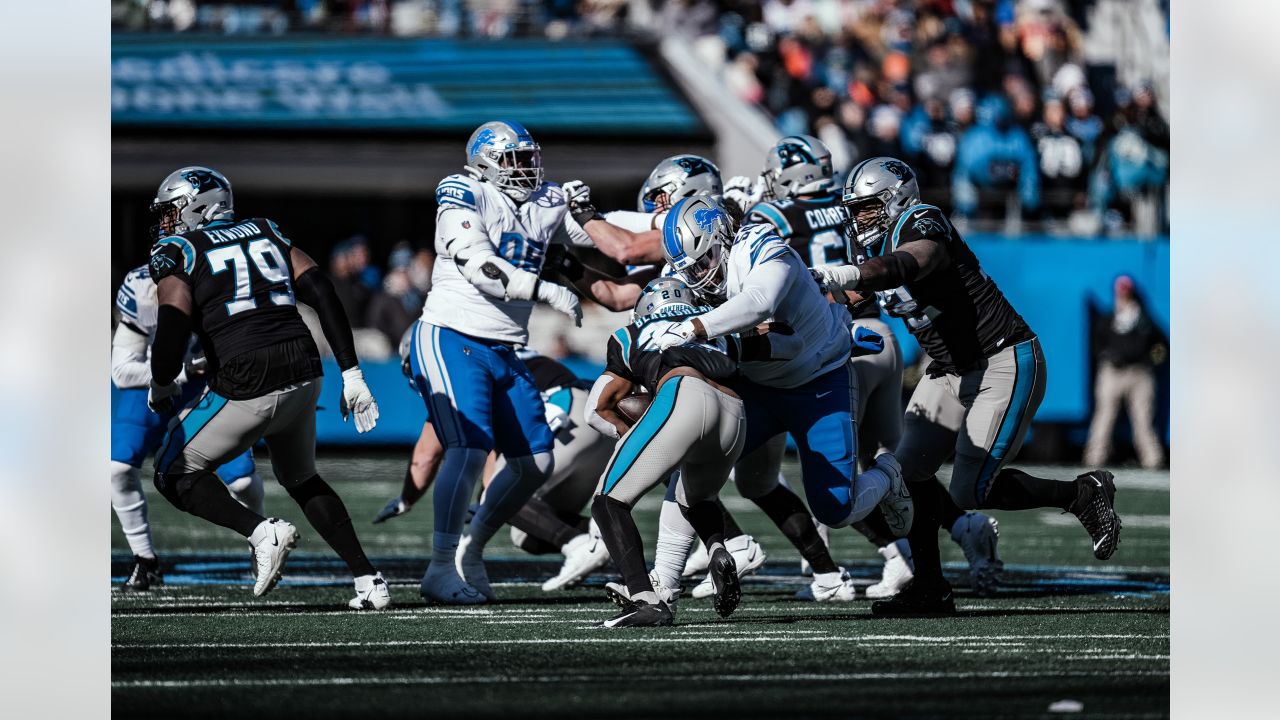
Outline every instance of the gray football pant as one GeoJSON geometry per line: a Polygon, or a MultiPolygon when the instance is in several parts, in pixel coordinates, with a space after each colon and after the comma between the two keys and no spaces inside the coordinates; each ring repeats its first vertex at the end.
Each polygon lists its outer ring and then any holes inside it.
{"type": "Polygon", "coordinates": [[[992,479],[1017,453],[1045,392],[1045,361],[1037,338],[1004,349],[962,374],[923,378],[913,394],[905,415],[904,433],[895,454],[902,467],[904,479],[911,483],[927,481],[948,458],[954,455],[954,466],[950,486],[951,496],[962,509],[980,508],[990,491],[992,479]]]}
{"type": "Polygon", "coordinates": [[[662,385],[644,416],[620,439],[600,480],[597,492],[632,506],[646,493],[678,467],[682,472],[676,491],[676,501],[685,506],[716,498],[741,452],[745,441],[746,419],[742,401],[717,390],[703,380],[687,376],[676,376],[662,385]]]}
{"type": "Polygon", "coordinates": [[[317,378],[246,400],[231,400],[207,389],[196,404],[184,410],[172,420],[157,456],[157,475],[174,476],[213,470],[245,451],[261,438],[266,440],[275,477],[286,488],[294,486],[316,475],[315,456],[315,410],[322,382],[317,378]]]}
{"type": "Polygon", "coordinates": [[[858,429],[859,462],[863,469],[871,468],[877,455],[895,450],[901,439],[903,430],[902,389],[903,361],[900,347],[888,325],[878,319],[858,319],[857,323],[880,334],[884,339],[884,348],[881,353],[856,357],[851,361],[857,377],[859,391],[855,417],[858,429]]]}

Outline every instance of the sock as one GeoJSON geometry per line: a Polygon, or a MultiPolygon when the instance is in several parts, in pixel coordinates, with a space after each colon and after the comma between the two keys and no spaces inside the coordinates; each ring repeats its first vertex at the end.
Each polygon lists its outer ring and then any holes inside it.
{"type": "Polygon", "coordinates": [[[553,460],[549,451],[531,456],[508,458],[503,469],[494,476],[485,492],[479,508],[471,522],[471,547],[476,551],[480,550],[496,532],[523,507],[549,476],[553,466],[553,460]]]}
{"type": "Polygon", "coordinates": [[[725,539],[725,532],[722,507],[717,500],[703,500],[681,509],[686,518],[706,547],[709,555],[713,552],[716,544],[723,546],[725,539]]]}
{"type": "Polygon", "coordinates": [[[720,509],[723,516],[724,536],[726,540],[736,537],[739,537],[745,534],[719,498],[714,501],[720,509]]]}
{"type": "Polygon", "coordinates": [[[434,511],[434,530],[449,535],[460,535],[466,517],[472,491],[483,470],[487,452],[481,449],[456,447],[446,449],[433,491],[434,511]]]}
{"type": "Polygon", "coordinates": [[[155,554],[149,525],[146,498],[143,492],[139,468],[132,467],[125,463],[111,461],[111,503],[133,555],[147,559],[155,559],[155,554]]]}
{"type": "Polygon", "coordinates": [[[965,511],[959,507],[946,488],[934,474],[931,484],[938,493],[940,501],[940,521],[941,527],[948,529],[952,527],[959,518],[965,515],[965,511]]]}
{"type": "Polygon", "coordinates": [[[931,485],[937,485],[932,478],[923,482],[911,483],[909,487],[914,503],[914,520],[907,537],[909,542],[915,569],[915,577],[923,584],[940,583],[945,582],[942,573],[938,538],[940,506],[940,495],[931,485]]]}
{"type": "Polygon", "coordinates": [[[1007,468],[1000,471],[993,480],[991,489],[981,507],[1005,510],[1017,510],[1037,508],[1055,508],[1068,510],[1075,501],[1077,494],[1077,484],[1072,481],[1060,481],[1035,477],[1017,469],[1007,468]]]}
{"type": "Polygon", "coordinates": [[[326,542],[346,563],[354,576],[374,575],[377,571],[365,555],[346,508],[339,496],[318,474],[296,486],[287,489],[290,495],[300,506],[312,527],[319,533],[326,542]]]}
{"type": "Polygon", "coordinates": [[[450,573],[455,571],[455,557],[461,534],[434,531],[432,537],[432,553],[430,567],[446,567],[450,573]]]}
{"type": "Polygon", "coordinates": [[[837,568],[806,507],[796,494],[786,487],[780,484],[764,496],[752,499],[768,516],[809,563],[815,573],[824,573],[835,572],[837,568]]]}
{"type": "Polygon", "coordinates": [[[549,504],[537,496],[530,498],[509,521],[512,526],[526,533],[529,537],[559,548],[582,533],[579,529],[564,522],[549,504]]]}
{"type": "Polygon", "coordinates": [[[255,472],[249,475],[236,479],[226,484],[228,489],[236,500],[249,509],[260,515],[265,515],[265,495],[262,478],[255,472]]]}
{"type": "Polygon", "coordinates": [[[631,514],[631,506],[604,495],[597,495],[592,504],[592,514],[598,526],[611,558],[621,573],[631,596],[635,597],[642,592],[655,592],[648,575],[643,553],[643,543],[638,529],[631,514]]]}
{"type": "Polygon", "coordinates": [[[663,500],[660,513],[658,538],[656,543],[654,568],[662,585],[671,588],[680,588],[680,579],[690,550],[697,537],[695,531],[676,502],[663,500]]]}
{"type": "Polygon", "coordinates": [[[657,605],[659,601],[656,591],[650,590],[631,594],[631,598],[633,601],[640,602],[651,605],[657,605]]]}
{"type": "Polygon", "coordinates": [[[246,508],[234,499],[219,478],[211,472],[204,472],[189,480],[187,475],[180,480],[171,478],[167,482],[176,482],[181,503],[180,507],[191,514],[223,527],[233,530],[247,539],[265,518],[246,508]],[[186,488],[182,487],[187,480],[186,488]]]}

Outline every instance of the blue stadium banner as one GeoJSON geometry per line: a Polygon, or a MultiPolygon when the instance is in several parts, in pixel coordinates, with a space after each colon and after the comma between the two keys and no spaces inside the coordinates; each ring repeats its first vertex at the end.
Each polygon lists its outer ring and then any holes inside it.
{"type": "Polygon", "coordinates": [[[603,135],[631,133],[669,137],[706,135],[705,126],[676,88],[634,46],[622,41],[468,40],[376,38],[342,39],[325,38],[241,39],[204,36],[115,35],[112,48],[112,122],[115,127],[204,127],[261,129],[319,129],[441,131],[469,130],[494,117],[517,119],[535,131],[603,135]]]}

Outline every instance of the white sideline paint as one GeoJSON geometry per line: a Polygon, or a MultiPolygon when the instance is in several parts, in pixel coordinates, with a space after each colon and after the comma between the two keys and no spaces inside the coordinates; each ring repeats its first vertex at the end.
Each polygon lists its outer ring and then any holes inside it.
{"type": "MultiPolygon", "coordinates": [[[[1123,529],[1128,529],[1140,527],[1149,528],[1170,528],[1170,517],[1166,515],[1140,515],[1122,514],[1123,529]]],[[[1079,520],[1075,516],[1068,513],[1048,512],[1041,512],[1038,517],[1043,524],[1054,526],[1075,526],[1079,524],[1079,520]]]]}
{"type": "MultiPolygon", "coordinates": [[[[593,675],[506,675],[502,676],[446,676],[344,677],[290,679],[258,678],[166,680],[124,680],[111,682],[113,688],[265,687],[318,686],[482,684],[496,682],[537,683],[600,682],[603,678],[593,675]]],[[[1019,679],[1077,677],[1114,677],[1114,672],[1047,670],[1043,672],[1009,672],[1001,671],[979,672],[938,672],[802,674],[769,675],[765,674],[722,674],[700,675],[699,680],[731,682],[816,682],[874,680],[961,679],[1019,679]]],[[[627,682],[658,682],[672,679],[672,675],[627,675],[627,682]]],[[[1168,677],[1168,670],[1127,671],[1124,676],[1168,677]]]]}

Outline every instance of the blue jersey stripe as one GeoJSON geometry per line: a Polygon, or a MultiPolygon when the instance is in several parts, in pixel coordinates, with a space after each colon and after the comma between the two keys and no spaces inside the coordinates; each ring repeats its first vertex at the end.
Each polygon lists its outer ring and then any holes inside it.
{"type": "Polygon", "coordinates": [[[1015,380],[1010,403],[1003,418],[995,441],[979,472],[977,487],[978,498],[985,498],[990,489],[990,483],[996,472],[1002,465],[1009,450],[1017,442],[1017,431],[1021,426],[1028,411],[1035,384],[1037,368],[1033,339],[1014,345],[1015,361],[1015,380]]]}
{"type": "Polygon", "coordinates": [[[165,442],[165,448],[162,457],[155,463],[159,472],[164,473],[181,454],[181,452],[227,404],[228,400],[214,392],[209,391],[183,419],[179,425],[170,430],[165,442]]]}
{"type": "Polygon", "coordinates": [[[626,327],[618,329],[614,334],[620,345],[622,353],[622,360],[625,365],[630,368],[629,364],[632,340],[626,327]]]}
{"type": "Polygon", "coordinates": [[[760,203],[752,210],[759,213],[767,218],[777,229],[782,236],[787,237],[793,234],[793,229],[781,211],[769,204],[765,203],[760,203]]]}

